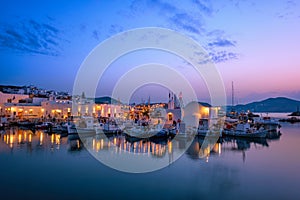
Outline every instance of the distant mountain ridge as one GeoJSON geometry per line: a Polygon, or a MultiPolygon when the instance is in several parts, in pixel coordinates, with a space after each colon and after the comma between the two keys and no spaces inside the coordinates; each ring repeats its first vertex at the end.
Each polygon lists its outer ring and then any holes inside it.
{"type": "Polygon", "coordinates": [[[113,98],[106,96],[102,97],[98,97],[94,99],[96,104],[120,104],[122,103],[117,100],[113,98]]]}
{"type": "MultiPolygon", "coordinates": [[[[244,105],[238,105],[234,106],[234,109],[237,111],[248,111],[248,110],[252,112],[292,112],[296,111],[299,106],[300,108],[300,101],[295,100],[284,97],[279,97],[275,98],[268,98],[268,99],[256,102],[249,103],[244,105]]],[[[229,108],[231,108],[230,105],[229,108]]]]}

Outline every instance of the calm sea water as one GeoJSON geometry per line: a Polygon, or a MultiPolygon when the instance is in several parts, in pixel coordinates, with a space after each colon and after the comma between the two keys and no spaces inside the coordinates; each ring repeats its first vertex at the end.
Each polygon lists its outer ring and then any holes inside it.
{"type": "MultiPolygon", "coordinates": [[[[34,134],[27,130],[9,130],[1,134],[0,147],[0,199],[157,199],[284,199],[299,199],[300,193],[300,159],[299,155],[300,149],[300,124],[294,124],[282,123],[281,137],[276,139],[256,140],[237,140],[228,138],[220,143],[203,146],[203,138],[196,137],[184,155],[163,169],[148,173],[134,174],[117,171],[104,165],[93,157],[83,146],[79,140],[68,140],[68,138],[53,134],[49,135],[39,131],[34,134]]],[[[125,137],[121,135],[109,138],[111,144],[116,143],[118,147],[111,146],[104,141],[94,139],[93,145],[95,153],[109,148],[129,148],[131,153],[138,151],[148,151],[153,160],[161,159],[165,157],[172,157],[172,149],[170,149],[170,141],[152,141],[140,142],[126,141],[125,137]]]]}

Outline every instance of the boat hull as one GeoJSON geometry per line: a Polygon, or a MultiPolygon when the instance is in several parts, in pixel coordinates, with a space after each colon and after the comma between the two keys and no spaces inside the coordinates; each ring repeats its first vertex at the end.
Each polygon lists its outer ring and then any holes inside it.
{"type": "Polygon", "coordinates": [[[222,133],[223,136],[241,137],[244,138],[266,138],[268,131],[263,131],[251,133],[249,133],[241,131],[224,130],[222,133]]]}

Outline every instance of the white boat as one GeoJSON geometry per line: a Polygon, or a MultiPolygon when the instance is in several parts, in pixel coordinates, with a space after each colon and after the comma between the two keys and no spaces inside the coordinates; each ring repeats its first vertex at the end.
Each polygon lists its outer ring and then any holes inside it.
{"type": "Polygon", "coordinates": [[[124,128],[124,127],[120,125],[120,126],[117,124],[112,123],[108,122],[109,123],[105,123],[103,126],[102,131],[105,133],[121,133],[124,128]]]}
{"type": "Polygon", "coordinates": [[[153,136],[157,134],[161,129],[154,128],[150,128],[146,126],[135,126],[129,129],[126,129],[125,132],[128,136],[140,138],[148,138],[153,136]]]}
{"type": "Polygon", "coordinates": [[[168,128],[164,128],[159,124],[160,125],[146,126],[135,126],[129,129],[128,128],[123,131],[130,137],[142,138],[159,137],[163,137],[168,136],[171,134],[176,134],[176,130],[174,126],[174,129],[168,128]]]}
{"type": "Polygon", "coordinates": [[[75,134],[77,133],[85,135],[90,134],[97,134],[102,133],[104,128],[103,124],[98,122],[98,120],[92,117],[84,116],[74,121],[76,122],[68,126],[68,133],[71,134],[75,134]]]}
{"type": "Polygon", "coordinates": [[[240,123],[239,125],[238,123],[235,129],[224,129],[222,132],[223,135],[226,136],[240,137],[253,138],[266,138],[268,131],[262,127],[261,126],[258,130],[255,128],[251,128],[249,123],[240,123]]]}
{"type": "Polygon", "coordinates": [[[68,135],[73,135],[78,134],[75,124],[72,122],[68,122],[67,125],[68,135]]]}
{"type": "Polygon", "coordinates": [[[171,135],[175,136],[177,133],[177,128],[176,127],[172,127],[168,129],[169,135],[171,135]]]}
{"type": "Polygon", "coordinates": [[[199,125],[197,130],[197,134],[198,136],[209,137],[218,137],[222,136],[222,130],[220,128],[213,126],[214,125],[209,126],[209,122],[208,119],[200,119],[199,121],[199,125]]]}
{"type": "Polygon", "coordinates": [[[265,130],[272,131],[277,131],[278,129],[279,127],[280,129],[280,125],[278,121],[279,120],[273,119],[271,118],[267,116],[268,117],[259,118],[259,119],[255,121],[255,123],[260,124],[264,127],[265,130]]]}

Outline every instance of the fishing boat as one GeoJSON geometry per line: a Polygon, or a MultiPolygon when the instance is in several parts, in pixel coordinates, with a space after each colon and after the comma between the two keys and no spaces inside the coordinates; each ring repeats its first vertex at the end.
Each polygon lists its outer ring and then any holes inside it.
{"type": "Polygon", "coordinates": [[[92,135],[96,134],[103,133],[103,124],[98,122],[98,120],[92,117],[88,116],[84,116],[74,121],[74,126],[72,123],[69,127],[68,133],[70,130],[71,135],[73,133],[78,133],[84,135],[92,135]]]}
{"type": "Polygon", "coordinates": [[[36,129],[41,130],[46,130],[50,128],[48,127],[53,127],[53,123],[49,122],[44,122],[42,123],[36,124],[35,127],[36,129]]]}
{"type": "Polygon", "coordinates": [[[177,128],[173,126],[168,129],[168,134],[171,136],[175,136],[177,133],[177,128]]]}
{"type": "Polygon", "coordinates": [[[103,132],[107,134],[114,133],[121,133],[124,128],[122,128],[124,127],[113,122],[108,122],[104,124],[100,124],[100,127],[102,127],[102,130],[100,128],[100,131],[103,131],[103,132]]]}
{"type": "Polygon", "coordinates": [[[272,131],[278,131],[278,130],[281,126],[278,121],[278,120],[270,118],[272,117],[266,116],[264,117],[260,118],[257,120],[255,120],[255,123],[262,126],[265,130],[272,131]]]}
{"type": "Polygon", "coordinates": [[[124,132],[124,133],[130,137],[142,138],[161,137],[166,137],[176,135],[176,128],[171,126],[172,127],[163,127],[158,125],[154,126],[149,126],[135,126],[129,129],[125,129],[124,132]]]}
{"type": "Polygon", "coordinates": [[[218,137],[222,136],[221,131],[222,130],[218,128],[211,126],[213,127],[209,127],[209,124],[208,119],[200,119],[199,121],[199,125],[197,130],[197,134],[198,136],[207,137],[218,137]]]}
{"type": "Polygon", "coordinates": [[[29,121],[23,120],[25,121],[19,121],[17,122],[17,126],[24,127],[31,127],[35,126],[35,123],[29,121]]]}
{"type": "Polygon", "coordinates": [[[151,137],[168,137],[169,135],[169,130],[167,129],[162,129],[159,131],[154,135],[151,137]]]}
{"type": "Polygon", "coordinates": [[[286,119],[281,119],[278,121],[282,122],[286,122],[293,123],[300,122],[300,118],[295,117],[291,117],[286,119]]]}
{"type": "Polygon", "coordinates": [[[250,127],[250,124],[248,123],[240,123],[238,124],[237,124],[236,128],[229,129],[225,129],[222,131],[222,135],[225,136],[241,137],[250,138],[266,138],[268,131],[269,130],[264,129],[262,126],[258,129],[257,129],[254,127],[250,127]]]}
{"type": "Polygon", "coordinates": [[[72,122],[68,122],[67,125],[68,135],[78,135],[78,134],[75,124],[72,122]]]}
{"type": "Polygon", "coordinates": [[[62,124],[57,124],[52,127],[52,131],[56,133],[63,133],[61,134],[65,133],[68,133],[68,127],[67,129],[68,124],[66,123],[60,123],[62,124]]]}
{"type": "Polygon", "coordinates": [[[161,131],[159,130],[161,129],[151,128],[147,126],[135,126],[133,127],[125,130],[125,134],[126,134],[131,137],[142,138],[148,138],[153,136],[159,132],[157,131],[161,131]]]}
{"type": "Polygon", "coordinates": [[[200,119],[199,122],[198,130],[197,131],[198,135],[202,136],[206,136],[209,130],[208,119],[200,119]]]}

